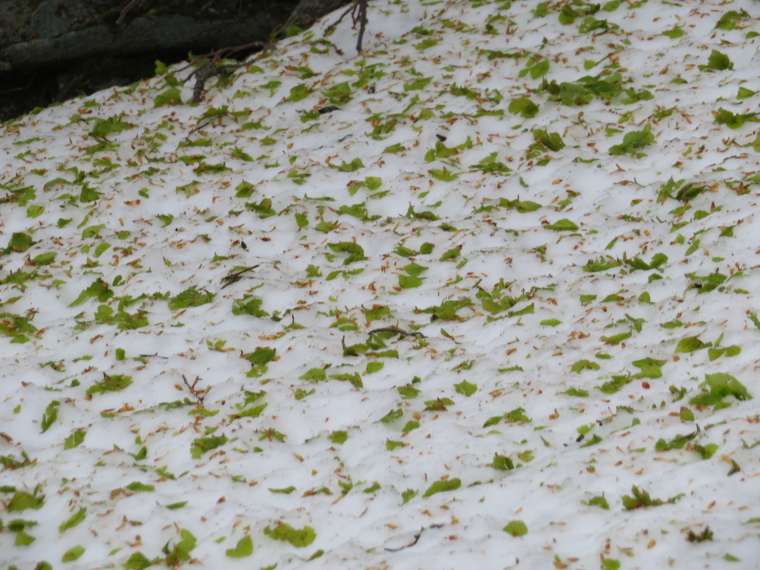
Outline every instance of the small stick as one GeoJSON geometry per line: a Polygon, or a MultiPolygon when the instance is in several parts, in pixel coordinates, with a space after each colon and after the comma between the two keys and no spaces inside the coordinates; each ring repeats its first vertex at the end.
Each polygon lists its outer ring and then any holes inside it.
{"type": "Polygon", "coordinates": [[[183,373],[182,378],[184,383],[195,397],[198,401],[198,405],[203,406],[204,401],[207,391],[195,389],[196,384],[200,381],[200,377],[196,377],[192,385],[188,382],[184,374],[183,373]]]}
{"type": "Polygon", "coordinates": [[[228,286],[242,279],[242,274],[252,270],[260,266],[258,264],[256,265],[247,267],[223,277],[222,282],[226,281],[222,288],[223,289],[228,286]]]}
{"type": "Polygon", "coordinates": [[[119,17],[116,22],[116,25],[120,25],[122,23],[129,12],[136,4],[141,4],[143,0],[131,0],[122,10],[119,17]]]}
{"type": "Polygon", "coordinates": [[[412,332],[408,332],[400,329],[396,327],[386,327],[374,329],[368,332],[369,336],[375,333],[384,332],[390,332],[398,334],[404,336],[412,336],[422,338],[427,338],[424,334],[417,331],[412,332]]]}

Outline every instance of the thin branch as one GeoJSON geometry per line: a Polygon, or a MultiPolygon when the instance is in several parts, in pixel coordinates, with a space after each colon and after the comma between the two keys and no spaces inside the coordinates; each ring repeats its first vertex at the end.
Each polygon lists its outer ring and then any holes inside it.
{"type": "Polygon", "coordinates": [[[401,546],[397,548],[384,548],[385,551],[390,552],[397,552],[407,548],[409,548],[417,544],[423,532],[429,528],[434,529],[442,528],[445,525],[441,524],[433,524],[428,527],[424,527],[420,529],[420,531],[414,534],[414,539],[408,544],[401,546]]]}
{"type": "Polygon", "coordinates": [[[373,329],[367,333],[370,335],[381,332],[390,332],[398,334],[404,336],[410,336],[422,338],[427,338],[424,334],[416,331],[412,332],[408,332],[400,329],[396,327],[386,327],[382,328],[373,329]]]}
{"type": "Polygon", "coordinates": [[[203,407],[204,403],[204,400],[207,394],[208,389],[196,389],[196,384],[200,381],[200,377],[196,377],[191,386],[183,373],[182,378],[184,383],[188,388],[192,394],[196,397],[198,405],[203,407]]]}
{"type": "Polygon", "coordinates": [[[192,102],[196,103],[200,102],[207,81],[212,77],[220,75],[230,75],[236,70],[251,64],[258,57],[269,50],[271,46],[271,42],[256,41],[237,46],[226,47],[211,53],[199,56],[192,62],[177,71],[183,71],[194,65],[197,67],[184,79],[183,83],[195,77],[192,102]],[[262,49],[253,59],[233,64],[222,64],[221,60],[237,52],[257,47],[262,49]],[[195,61],[203,62],[196,64],[195,61]]]}
{"type": "Polygon", "coordinates": [[[326,28],[325,35],[331,34],[340,22],[349,14],[351,14],[352,22],[352,29],[356,28],[357,22],[359,25],[359,31],[356,48],[358,53],[362,52],[363,39],[368,21],[367,16],[367,8],[368,0],[353,0],[351,6],[348,7],[334,23],[326,28]]]}
{"type": "Polygon", "coordinates": [[[232,284],[242,279],[242,274],[252,270],[260,266],[258,264],[256,265],[247,267],[240,270],[236,272],[228,274],[222,278],[222,281],[226,283],[221,287],[223,289],[232,284]]]}
{"type": "Polygon", "coordinates": [[[122,10],[119,17],[116,22],[116,25],[121,25],[127,15],[134,6],[142,3],[144,0],[131,0],[122,10]]]}

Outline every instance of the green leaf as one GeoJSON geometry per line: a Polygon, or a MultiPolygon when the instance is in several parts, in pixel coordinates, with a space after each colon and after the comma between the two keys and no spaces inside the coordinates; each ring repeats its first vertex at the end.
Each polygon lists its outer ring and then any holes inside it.
{"type": "Polygon", "coordinates": [[[342,105],[349,102],[352,98],[352,90],[350,85],[346,82],[342,82],[334,85],[322,91],[322,92],[328,99],[331,104],[336,105],[342,105]]]}
{"type": "Polygon", "coordinates": [[[245,409],[240,409],[242,410],[237,413],[229,415],[231,421],[245,417],[246,418],[256,418],[260,416],[267,407],[268,405],[266,402],[257,406],[245,409]]]}
{"type": "Polygon", "coordinates": [[[346,442],[349,436],[346,431],[339,430],[337,431],[333,431],[330,435],[330,441],[335,444],[342,444],[346,442]]]}
{"type": "Polygon", "coordinates": [[[519,520],[512,520],[502,529],[506,532],[514,537],[522,536],[528,533],[528,527],[523,521],[519,520]]]}
{"type": "Polygon", "coordinates": [[[525,411],[522,406],[511,411],[504,415],[504,420],[508,423],[519,422],[524,423],[528,423],[532,421],[525,413],[525,411]]]}
{"type": "Polygon", "coordinates": [[[48,430],[57,419],[58,409],[60,405],[59,401],[55,400],[49,403],[43,416],[41,421],[42,433],[48,430]]]}
{"type": "Polygon", "coordinates": [[[62,533],[67,530],[76,526],[86,519],[87,509],[86,507],[82,507],[68,519],[64,522],[59,525],[59,533],[62,533]]]}
{"type": "Polygon", "coordinates": [[[680,26],[675,26],[675,27],[662,33],[662,34],[672,39],[677,39],[684,35],[685,32],[683,30],[680,26]]]}
{"type": "Polygon", "coordinates": [[[298,378],[300,379],[313,382],[323,381],[327,379],[326,373],[323,368],[311,368],[306,372],[298,378]]]}
{"type": "Polygon", "coordinates": [[[654,379],[662,377],[661,366],[668,361],[653,359],[649,357],[635,361],[631,363],[642,371],[634,377],[638,378],[647,378],[654,379]]]}
{"type": "Polygon", "coordinates": [[[735,114],[721,107],[715,115],[715,123],[725,125],[732,129],[738,129],[746,122],[750,121],[755,122],[760,121],[760,118],[757,113],[735,114]]]}
{"type": "Polygon", "coordinates": [[[371,361],[367,363],[366,368],[366,374],[372,374],[378,372],[384,368],[384,362],[371,361]]]}
{"type": "Polygon", "coordinates": [[[108,392],[119,391],[126,389],[132,383],[131,376],[119,375],[108,375],[104,374],[104,378],[101,382],[97,382],[87,389],[86,394],[87,396],[91,396],[95,394],[108,392]]]}
{"type": "Polygon", "coordinates": [[[687,337],[680,340],[676,346],[675,353],[680,353],[693,352],[700,349],[707,347],[709,344],[702,342],[699,338],[695,337],[687,337]]]}
{"type": "Polygon", "coordinates": [[[542,145],[552,151],[558,151],[564,148],[565,144],[559,133],[549,133],[545,130],[541,129],[534,129],[532,133],[535,142],[542,145]]]}
{"type": "Polygon", "coordinates": [[[163,550],[166,555],[165,561],[168,566],[176,566],[183,562],[190,560],[190,552],[197,546],[197,540],[191,532],[186,529],[180,529],[180,540],[174,544],[170,551],[169,544],[165,545],[163,550]]]}
{"type": "Polygon", "coordinates": [[[532,79],[537,79],[541,77],[547,73],[550,68],[550,64],[548,59],[545,59],[533,65],[529,70],[529,73],[532,79]]]}
{"type": "Polygon", "coordinates": [[[227,549],[225,552],[227,557],[234,558],[240,558],[250,556],[253,552],[253,542],[250,536],[246,535],[239,540],[236,545],[234,549],[227,549]]]}
{"type": "Polygon", "coordinates": [[[758,92],[740,86],[738,90],[738,92],[736,96],[738,100],[742,100],[753,96],[758,92]]]}
{"type": "Polygon", "coordinates": [[[55,252],[45,252],[47,253],[40,254],[36,256],[31,260],[33,264],[39,266],[43,266],[52,264],[55,260],[57,255],[55,252]]]}
{"type": "Polygon", "coordinates": [[[647,491],[641,490],[636,486],[632,486],[632,495],[624,495],[621,500],[622,503],[625,510],[631,510],[661,505],[665,503],[659,499],[652,499],[647,491]]]}
{"type": "Polygon", "coordinates": [[[269,313],[261,309],[263,302],[261,298],[246,293],[242,298],[234,300],[232,311],[233,315],[249,315],[258,318],[264,318],[269,316],[269,313]]]}
{"type": "Polygon", "coordinates": [[[356,158],[347,163],[344,160],[339,167],[337,167],[339,171],[346,172],[354,172],[365,166],[360,158],[356,158]]]}
{"type": "Polygon", "coordinates": [[[343,262],[343,265],[347,265],[354,262],[365,260],[367,259],[364,254],[364,249],[359,244],[352,242],[338,242],[336,243],[327,243],[328,247],[333,251],[337,253],[345,253],[349,254],[343,262]]]}
{"type": "Polygon", "coordinates": [[[509,112],[527,119],[535,117],[540,108],[527,97],[523,97],[510,102],[508,108],[509,112]]]}
{"type": "Polygon", "coordinates": [[[412,276],[418,276],[428,270],[428,267],[422,266],[416,263],[417,262],[413,262],[403,267],[405,272],[412,276]]]}
{"type": "Polygon", "coordinates": [[[750,18],[749,14],[742,9],[740,12],[732,10],[723,14],[716,24],[715,29],[720,29],[728,31],[733,30],[737,27],[737,23],[744,19],[750,18]]]}
{"type": "Polygon", "coordinates": [[[276,349],[268,347],[257,347],[253,352],[246,355],[246,359],[254,366],[262,366],[267,364],[273,360],[276,356],[276,349]]]}
{"type": "Polygon", "coordinates": [[[494,454],[494,458],[491,464],[493,468],[498,470],[505,471],[513,470],[515,467],[513,461],[509,457],[502,455],[498,454],[494,454]]]}
{"type": "Polygon", "coordinates": [[[113,116],[106,119],[94,118],[95,125],[90,132],[91,135],[95,137],[105,137],[115,132],[117,133],[134,126],[129,123],[120,121],[117,116],[113,116]]]}
{"type": "MultiPolygon", "coordinates": [[[[479,161],[477,164],[470,165],[469,168],[476,169],[488,174],[499,173],[508,173],[513,170],[504,163],[496,160],[499,153],[495,151],[479,161]]],[[[506,199],[502,199],[502,201],[506,201],[506,199]]]]}
{"type": "Polygon", "coordinates": [[[36,538],[26,533],[23,529],[17,531],[15,540],[14,542],[15,546],[27,546],[32,544],[36,539],[36,538]]]}
{"type": "Polygon", "coordinates": [[[682,449],[699,434],[699,429],[689,434],[683,435],[679,435],[669,441],[666,441],[662,438],[657,441],[655,445],[655,450],[659,452],[662,451],[667,451],[673,449],[682,449]]]}
{"type": "Polygon", "coordinates": [[[412,399],[418,397],[421,391],[415,388],[410,385],[405,386],[400,386],[396,388],[398,392],[402,399],[412,399]]]}
{"type": "Polygon", "coordinates": [[[581,501],[581,503],[590,506],[597,506],[605,510],[609,510],[609,506],[608,502],[604,496],[595,496],[588,501],[581,501]]]}
{"type": "Polygon", "coordinates": [[[458,258],[461,254],[461,246],[457,246],[457,247],[450,249],[443,254],[439,259],[439,261],[445,261],[458,258]]]}
{"type": "Polygon", "coordinates": [[[145,556],[140,552],[138,551],[131,554],[127,561],[123,563],[123,567],[128,570],[144,570],[150,566],[154,563],[145,556]]]}
{"type": "Polygon", "coordinates": [[[458,478],[454,478],[450,479],[444,480],[434,482],[425,492],[422,497],[428,497],[437,493],[443,492],[447,492],[452,491],[458,489],[461,485],[461,480],[458,478]]]}
{"type": "Polygon", "coordinates": [[[34,204],[27,207],[27,211],[26,213],[27,217],[31,218],[35,218],[40,216],[44,212],[45,208],[44,206],[34,204]]]}
{"type": "Polygon", "coordinates": [[[190,307],[195,307],[210,303],[214,300],[215,294],[202,290],[199,291],[195,286],[193,286],[170,298],[168,302],[169,309],[173,311],[190,307]]]}
{"type": "Polygon", "coordinates": [[[571,368],[571,372],[575,373],[579,373],[584,370],[588,369],[593,370],[600,370],[600,365],[592,361],[586,359],[582,359],[572,364],[571,368]]]}
{"type": "Polygon", "coordinates": [[[472,396],[477,390],[477,385],[470,383],[465,380],[459,383],[454,385],[456,392],[468,397],[472,396]]]}
{"type": "Polygon", "coordinates": [[[6,249],[6,253],[13,252],[20,253],[29,249],[34,243],[31,236],[22,232],[14,232],[11,237],[8,245],[6,249]]]}
{"type": "Polygon", "coordinates": [[[434,178],[443,182],[450,182],[455,180],[459,177],[459,173],[452,172],[444,168],[445,169],[432,169],[428,171],[432,178],[434,178]]]}
{"type": "Polygon", "coordinates": [[[699,386],[709,388],[709,392],[704,392],[690,399],[689,403],[693,405],[715,405],[720,404],[725,397],[732,396],[741,401],[752,399],[746,387],[734,377],[725,373],[705,374],[705,381],[699,386]]]}
{"type": "Polygon", "coordinates": [[[306,547],[312,543],[316,538],[316,534],[313,528],[309,526],[305,526],[301,529],[295,528],[288,524],[278,521],[274,527],[265,527],[264,534],[275,540],[286,541],[298,548],[306,547]]]}
{"type": "Polygon", "coordinates": [[[301,100],[306,98],[314,90],[303,84],[298,84],[290,89],[290,93],[289,97],[284,100],[287,102],[297,102],[301,100]]]}
{"type": "Polygon", "coordinates": [[[127,489],[134,492],[151,492],[155,491],[155,486],[151,485],[144,484],[139,482],[132,482],[126,486],[126,490],[127,489]]]}
{"type": "Polygon", "coordinates": [[[177,87],[173,87],[168,89],[155,97],[154,100],[154,108],[170,104],[173,105],[181,105],[182,103],[180,91],[177,87]]]}
{"type": "Polygon", "coordinates": [[[408,490],[403,491],[401,495],[402,495],[402,500],[403,500],[402,504],[405,504],[410,500],[415,497],[418,493],[416,490],[410,489],[406,489],[408,490]]]}
{"type": "Polygon", "coordinates": [[[579,228],[575,223],[567,219],[561,219],[554,223],[544,226],[545,229],[556,231],[577,231],[579,228]]]}
{"type": "Polygon", "coordinates": [[[610,336],[604,336],[600,337],[601,341],[608,345],[617,345],[626,340],[632,336],[632,331],[627,331],[625,332],[610,336]]]}
{"type": "Polygon", "coordinates": [[[422,90],[432,81],[433,77],[426,77],[411,81],[404,84],[404,92],[422,90]]]}
{"type": "Polygon", "coordinates": [[[71,562],[76,560],[80,558],[85,551],[85,548],[80,545],[77,545],[67,550],[63,555],[61,559],[62,562],[71,562]]]}
{"type": "Polygon", "coordinates": [[[699,65],[698,68],[702,71],[716,71],[733,70],[733,64],[727,55],[713,49],[708,59],[707,65],[699,65]]]}
{"type": "Polygon", "coordinates": [[[587,442],[580,446],[581,447],[589,447],[595,445],[603,440],[604,439],[599,436],[600,435],[594,434],[591,439],[590,438],[587,442]]]}
{"type": "Polygon", "coordinates": [[[651,124],[647,124],[643,130],[639,131],[634,131],[626,133],[621,144],[612,146],[609,151],[611,155],[631,154],[635,157],[640,157],[647,156],[643,153],[638,152],[638,150],[655,142],[655,137],[651,132],[651,124]]]}
{"type": "Polygon", "coordinates": [[[403,411],[399,409],[396,409],[389,412],[378,421],[386,424],[391,422],[403,416],[403,411]]]}
{"type": "Polygon", "coordinates": [[[474,305],[469,299],[463,299],[461,300],[449,300],[442,302],[440,306],[432,306],[421,310],[417,309],[417,312],[432,314],[431,321],[438,320],[457,320],[461,319],[456,314],[458,310],[474,305]]]}
{"type": "Polygon", "coordinates": [[[71,449],[79,446],[83,442],[86,435],[87,431],[83,429],[76,429],[64,442],[64,450],[71,449]]]}
{"type": "Polygon", "coordinates": [[[630,376],[624,375],[613,375],[611,380],[597,387],[600,391],[606,394],[611,394],[615,393],[632,380],[631,379],[630,376]]]}
{"type": "Polygon", "coordinates": [[[163,214],[159,214],[155,216],[161,221],[162,225],[161,226],[162,228],[166,227],[171,224],[174,218],[174,216],[170,214],[162,215],[163,214]]]}
{"type": "Polygon", "coordinates": [[[702,446],[698,444],[692,446],[693,451],[697,452],[701,457],[704,460],[710,459],[712,457],[719,447],[718,445],[714,444],[707,444],[706,446],[702,446]]]}
{"type": "Polygon", "coordinates": [[[193,439],[191,446],[191,457],[194,459],[199,459],[202,455],[202,454],[214,449],[222,446],[227,443],[228,439],[225,435],[220,436],[215,436],[193,439]]]}
{"type": "Polygon", "coordinates": [[[399,275],[398,278],[399,287],[403,289],[416,288],[423,284],[423,279],[419,277],[407,275],[399,275]]]}

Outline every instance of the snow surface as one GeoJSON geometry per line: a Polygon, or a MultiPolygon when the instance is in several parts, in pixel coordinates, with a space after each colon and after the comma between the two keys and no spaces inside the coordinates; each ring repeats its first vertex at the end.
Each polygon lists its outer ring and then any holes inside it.
{"type": "Polygon", "coordinates": [[[583,3],[371,1],[363,54],[348,19],[325,38],[333,14],[218,85],[212,78],[201,104],[189,105],[193,84],[182,65],[132,87],[111,89],[9,122],[1,130],[0,351],[1,563],[12,568],[143,568],[151,564],[205,568],[481,568],[755,568],[760,547],[760,403],[756,372],[760,304],[757,109],[760,91],[757,2],[608,2],[597,13],[583,3]],[[585,76],[598,78],[586,105],[553,99],[548,83],[567,90],[585,76]],[[522,117],[517,100],[527,97],[540,108],[522,117]],[[559,134],[565,146],[544,138],[535,129],[559,134]],[[733,63],[716,70],[714,49],[733,63]],[[663,502],[648,506],[637,491],[663,502]]]}

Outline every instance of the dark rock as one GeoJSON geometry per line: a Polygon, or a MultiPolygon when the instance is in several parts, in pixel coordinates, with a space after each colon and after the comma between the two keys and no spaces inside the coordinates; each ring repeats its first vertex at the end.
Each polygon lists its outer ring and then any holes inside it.
{"type": "MultiPolygon", "coordinates": [[[[167,64],[186,59],[189,53],[202,54],[222,48],[268,40],[276,30],[292,26],[307,28],[318,19],[350,0],[199,0],[0,0],[0,121],[4,121],[34,108],[115,85],[127,84],[153,75],[157,58],[167,64]]],[[[245,58],[250,50],[237,55],[245,58]]]]}

